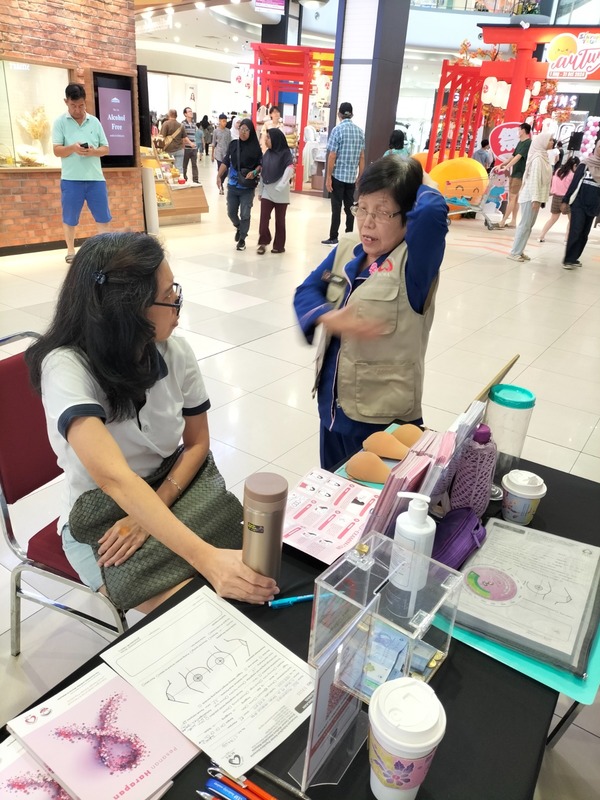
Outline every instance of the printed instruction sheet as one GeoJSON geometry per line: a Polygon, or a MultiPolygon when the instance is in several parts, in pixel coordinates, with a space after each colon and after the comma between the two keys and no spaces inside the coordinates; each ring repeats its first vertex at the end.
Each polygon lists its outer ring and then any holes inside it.
{"type": "Polygon", "coordinates": [[[180,730],[229,773],[237,778],[261,760],[282,742],[310,715],[314,683],[313,671],[309,666],[207,587],[203,587],[133,635],[116,644],[101,655],[107,663],[136,688],[180,730]]]}

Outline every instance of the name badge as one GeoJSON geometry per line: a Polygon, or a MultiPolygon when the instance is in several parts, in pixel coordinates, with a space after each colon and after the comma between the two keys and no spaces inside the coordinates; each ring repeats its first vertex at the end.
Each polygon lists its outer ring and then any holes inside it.
{"type": "Polygon", "coordinates": [[[326,282],[335,285],[345,285],[345,280],[340,276],[334,275],[331,271],[327,270],[323,272],[321,279],[326,282]]]}

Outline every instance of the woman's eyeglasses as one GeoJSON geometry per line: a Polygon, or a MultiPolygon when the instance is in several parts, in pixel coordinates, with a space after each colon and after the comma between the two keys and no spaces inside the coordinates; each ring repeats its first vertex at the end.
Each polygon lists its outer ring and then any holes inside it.
{"type": "Polygon", "coordinates": [[[378,223],[386,224],[391,222],[393,218],[401,214],[401,211],[390,213],[383,211],[368,212],[365,208],[354,203],[351,207],[351,213],[358,219],[364,219],[368,216],[372,217],[373,220],[378,223]]]}
{"type": "Polygon", "coordinates": [[[153,302],[152,305],[159,306],[168,307],[176,309],[178,317],[183,303],[182,287],[179,283],[173,283],[172,290],[175,295],[175,301],[171,303],[161,302],[153,302]]]}

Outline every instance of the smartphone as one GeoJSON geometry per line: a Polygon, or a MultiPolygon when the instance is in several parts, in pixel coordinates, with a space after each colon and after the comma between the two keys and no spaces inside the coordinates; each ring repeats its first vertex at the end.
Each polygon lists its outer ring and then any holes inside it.
{"type": "Polygon", "coordinates": [[[81,143],[81,145],[80,146],[86,149],[90,148],[88,143],[81,143]]]}

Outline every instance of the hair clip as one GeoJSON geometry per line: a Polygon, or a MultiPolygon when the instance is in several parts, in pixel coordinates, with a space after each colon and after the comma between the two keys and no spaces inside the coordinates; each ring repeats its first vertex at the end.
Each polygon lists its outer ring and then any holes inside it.
{"type": "Polygon", "coordinates": [[[100,271],[96,271],[92,274],[94,279],[97,284],[102,285],[107,281],[107,276],[103,271],[99,270],[100,271]]]}

